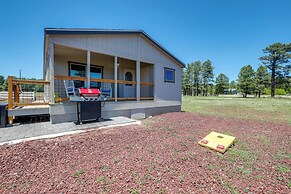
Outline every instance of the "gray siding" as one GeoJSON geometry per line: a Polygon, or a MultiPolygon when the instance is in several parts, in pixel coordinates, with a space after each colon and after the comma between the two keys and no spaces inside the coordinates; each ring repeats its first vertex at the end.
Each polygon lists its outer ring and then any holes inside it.
{"type": "MultiPolygon", "coordinates": [[[[50,35],[51,41],[57,44],[79,49],[90,50],[94,52],[108,55],[121,57],[133,60],[139,60],[143,62],[154,64],[153,78],[155,86],[154,85],[155,101],[181,101],[181,96],[182,68],[179,64],[158,48],[142,36],[140,35],[50,35]],[[164,67],[167,67],[175,69],[175,83],[168,83],[164,82],[164,67]]],[[[57,66],[55,75],[58,72],[65,73],[65,67],[61,70],[57,66]]],[[[86,55],[84,55],[85,59],[81,59],[86,62],[86,55]]],[[[58,63],[56,61],[56,66],[58,63]]]]}

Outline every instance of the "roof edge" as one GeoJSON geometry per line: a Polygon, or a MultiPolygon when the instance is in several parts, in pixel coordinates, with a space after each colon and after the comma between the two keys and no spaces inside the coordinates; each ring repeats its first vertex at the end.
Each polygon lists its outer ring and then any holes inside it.
{"type": "Polygon", "coordinates": [[[55,35],[66,34],[138,34],[142,35],[146,38],[156,46],[167,54],[178,63],[183,67],[187,66],[184,63],[165,48],[156,41],[150,36],[142,30],[119,29],[104,29],[84,28],[45,28],[44,30],[44,34],[57,34],[55,35]]]}

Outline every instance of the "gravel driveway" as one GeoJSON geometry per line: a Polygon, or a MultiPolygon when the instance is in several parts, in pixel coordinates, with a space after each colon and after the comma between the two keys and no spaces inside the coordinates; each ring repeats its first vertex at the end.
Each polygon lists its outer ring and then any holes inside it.
{"type": "Polygon", "coordinates": [[[262,122],[234,119],[224,119],[211,116],[202,116],[195,113],[169,113],[144,120],[141,125],[124,126],[89,132],[47,140],[40,140],[21,143],[14,145],[6,145],[0,146],[0,193],[115,193],[262,193],[286,193],[290,192],[291,145],[290,141],[291,133],[291,127],[287,124],[273,124],[269,122],[262,122]],[[212,131],[220,132],[238,137],[235,145],[223,155],[199,146],[196,142],[212,131]]]}

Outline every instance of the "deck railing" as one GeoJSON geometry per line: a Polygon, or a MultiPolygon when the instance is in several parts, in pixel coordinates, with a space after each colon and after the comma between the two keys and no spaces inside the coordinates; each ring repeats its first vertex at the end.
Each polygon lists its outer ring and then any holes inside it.
{"type": "Polygon", "coordinates": [[[50,83],[49,81],[37,80],[17,79],[12,76],[8,76],[8,109],[12,109],[16,106],[25,106],[44,105],[48,105],[50,100],[49,97],[49,87],[50,83]]]}
{"type": "MultiPolygon", "coordinates": [[[[8,92],[7,97],[8,105],[8,109],[12,109],[17,106],[29,106],[44,105],[48,105],[50,101],[49,96],[50,81],[37,80],[17,79],[12,76],[8,76],[8,92]]],[[[9,124],[13,123],[13,117],[9,115],[8,120],[9,124]]]]}
{"type": "MultiPolygon", "coordinates": [[[[7,95],[8,109],[12,109],[17,106],[26,106],[47,105],[51,102],[50,97],[50,81],[39,80],[17,79],[12,76],[8,76],[8,92],[3,95],[7,95]]],[[[110,100],[124,101],[129,100],[137,100],[136,93],[137,86],[137,82],[133,81],[120,80],[116,80],[117,86],[117,92],[115,95],[115,80],[111,79],[99,79],[91,78],[89,82],[96,84],[99,88],[109,90],[111,91],[110,100]]],[[[88,79],[84,77],[65,76],[55,75],[55,101],[58,102],[68,100],[65,90],[63,80],[70,80],[79,81],[85,83],[88,79]]],[[[150,82],[140,82],[140,100],[153,100],[154,98],[153,91],[154,83],[150,82]]]]}
{"type": "MultiPolygon", "coordinates": [[[[101,79],[91,78],[90,80],[91,86],[100,88],[102,93],[102,89],[109,90],[111,91],[110,100],[113,101],[116,99],[118,101],[122,101],[137,100],[136,93],[136,89],[137,81],[116,80],[117,86],[117,93],[115,94],[116,90],[115,89],[115,80],[113,79],[101,79]]],[[[66,94],[64,85],[63,80],[71,80],[76,81],[75,85],[80,85],[85,86],[88,78],[82,77],[55,75],[55,93],[59,97],[54,99],[57,102],[68,100],[66,94]]],[[[154,99],[153,92],[154,83],[150,82],[140,82],[140,100],[152,100],[154,99]]]]}

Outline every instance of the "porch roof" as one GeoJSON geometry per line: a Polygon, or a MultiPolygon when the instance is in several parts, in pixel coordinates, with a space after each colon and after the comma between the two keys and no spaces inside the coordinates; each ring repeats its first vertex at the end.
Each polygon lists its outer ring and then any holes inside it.
{"type": "Polygon", "coordinates": [[[159,48],[163,51],[178,63],[183,67],[185,67],[185,63],[184,63],[176,57],[161,45],[146,33],[142,30],[138,30],[118,29],[103,29],[85,28],[45,28],[44,31],[45,35],[54,34],[138,34],[143,36],[159,48]]]}

